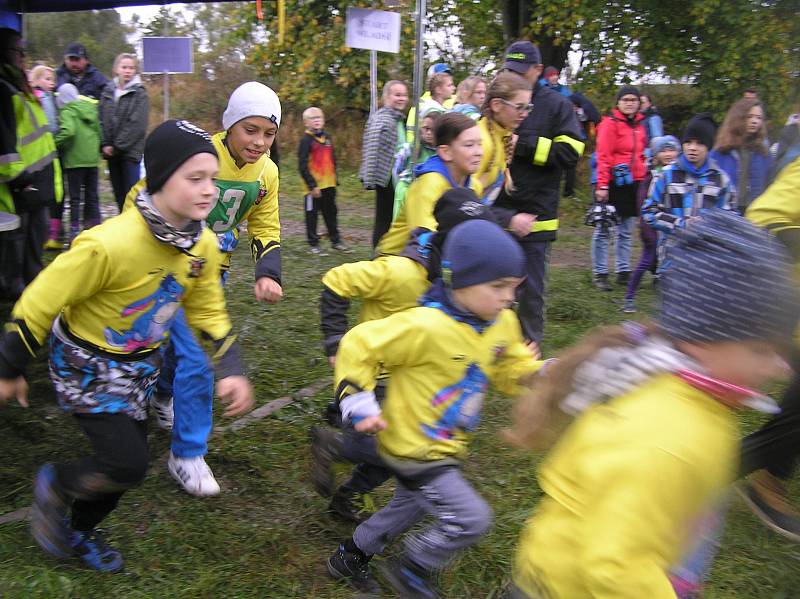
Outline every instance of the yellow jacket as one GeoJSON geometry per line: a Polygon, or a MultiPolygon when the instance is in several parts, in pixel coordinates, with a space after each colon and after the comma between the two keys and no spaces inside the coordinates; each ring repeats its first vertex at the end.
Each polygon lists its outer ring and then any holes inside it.
{"type": "Polygon", "coordinates": [[[684,555],[696,521],[717,502],[734,479],[738,463],[739,431],[734,413],[701,390],[696,389],[674,375],[666,374],[655,377],[630,393],[588,410],[571,426],[540,468],[539,483],[546,495],[524,528],[515,561],[514,582],[530,596],[557,599],[675,599],[675,595],[666,573],[684,555]]]}
{"type": "MultiPolygon", "coordinates": [[[[256,263],[256,279],[265,276],[281,282],[280,237],[280,227],[278,197],[279,179],[277,166],[265,154],[255,163],[238,168],[224,143],[226,132],[221,132],[212,136],[212,141],[219,157],[220,169],[215,183],[219,192],[217,200],[206,221],[208,228],[218,236],[233,230],[241,223],[246,221],[253,259],[256,263]]],[[[143,178],[126,196],[125,210],[131,207],[138,193],[147,183],[143,178]]],[[[225,256],[223,267],[228,268],[230,256],[225,256]]]]}
{"type": "Polygon", "coordinates": [[[487,195],[496,196],[502,187],[505,177],[505,173],[507,166],[505,148],[506,139],[511,136],[512,132],[505,129],[497,123],[483,117],[478,122],[484,154],[478,170],[472,177],[481,184],[485,199],[487,195]]]}
{"type": "MultiPolygon", "coordinates": [[[[437,231],[437,224],[433,212],[436,203],[443,193],[454,186],[449,177],[445,175],[441,169],[427,171],[417,177],[408,188],[406,199],[388,232],[381,238],[376,249],[379,255],[398,255],[409,240],[412,231],[418,227],[423,227],[433,231],[437,231]]],[[[470,177],[469,186],[480,197],[481,188],[475,177],[470,177]]],[[[433,156],[423,165],[419,165],[418,169],[433,162],[442,162],[437,156],[433,156]]]]}
{"type": "Polygon", "coordinates": [[[536,371],[541,365],[524,344],[516,314],[506,309],[494,323],[481,333],[469,324],[456,320],[438,308],[416,307],[380,320],[363,323],[350,330],[341,341],[335,369],[338,400],[356,392],[373,390],[379,370],[383,368],[392,376],[382,408],[388,427],[378,434],[379,451],[391,458],[427,462],[449,458],[460,460],[466,458],[468,434],[477,424],[485,391],[489,381],[502,393],[515,394],[519,391],[517,384],[520,377],[536,371]]]}
{"type": "Polygon", "coordinates": [[[158,347],[166,338],[172,316],[182,306],[191,327],[217,341],[227,337],[231,329],[219,276],[220,254],[215,236],[205,229],[189,254],[156,240],[138,210],[134,208],[79,235],[69,251],[58,256],[25,290],[12,312],[13,325],[29,345],[28,349],[33,355],[36,344],[41,345],[49,334],[52,323],[59,314],[74,336],[100,349],[113,354],[129,354],[158,347]]]}

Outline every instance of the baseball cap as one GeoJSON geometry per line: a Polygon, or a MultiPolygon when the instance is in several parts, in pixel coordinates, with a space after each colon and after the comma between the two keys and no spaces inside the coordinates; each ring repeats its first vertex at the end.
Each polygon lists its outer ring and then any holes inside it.
{"type": "Polygon", "coordinates": [[[451,73],[451,70],[448,64],[442,63],[435,63],[428,68],[427,73],[427,78],[430,78],[435,75],[441,73],[451,73]]]}
{"type": "Polygon", "coordinates": [[[84,58],[88,57],[86,49],[84,45],[78,42],[72,42],[65,48],[64,56],[71,57],[84,58]]]}
{"type": "Polygon", "coordinates": [[[507,49],[505,53],[505,60],[501,68],[514,71],[518,73],[523,74],[527,72],[531,65],[541,64],[541,55],[539,49],[534,44],[529,41],[518,41],[511,44],[507,49]]]}

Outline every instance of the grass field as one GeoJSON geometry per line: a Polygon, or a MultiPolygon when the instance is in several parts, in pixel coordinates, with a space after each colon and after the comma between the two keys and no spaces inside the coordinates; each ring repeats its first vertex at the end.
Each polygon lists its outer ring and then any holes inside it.
{"type": "MultiPolygon", "coordinates": [[[[220,497],[200,501],[180,491],[164,468],[163,455],[168,449],[168,437],[153,426],[149,437],[155,463],[143,486],[128,493],[104,526],[127,560],[124,574],[98,575],[72,564],[52,561],[33,545],[26,522],[0,523],[0,596],[15,598],[217,598],[346,598],[353,594],[329,580],[323,560],[352,529],[328,517],[325,501],[315,495],[308,481],[308,432],[331,394],[327,386],[320,393],[295,402],[239,430],[214,437],[208,459],[224,490],[220,497]]],[[[306,253],[299,185],[294,164],[287,158],[282,167],[281,211],[283,219],[284,300],[277,306],[256,305],[252,297],[252,265],[246,247],[237,252],[227,293],[231,315],[238,326],[260,405],[296,391],[331,375],[321,350],[317,306],[321,275],[339,262],[368,258],[373,196],[362,191],[352,173],[345,173],[339,192],[340,220],[346,240],[356,248],[352,254],[315,257],[306,253]]],[[[495,509],[495,526],[478,547],[468,551],[442,579],[446,598],[493,598],[509,572],[519,530],[540,495],[534,472],[540,456],[519,452],[503,444],[496,433],[508,423],[509,400],[497,396],[488,402],[482,428],[476,435],[465,474],[495,509]]],[[[32,408],[24,410],[12,405],[0,410],[0,515],[29,505],[32,478],[42,462],[79,456],[88,449],[76,426],[57,409],[43,356],[30,371],[32,408]]],[[[736,501],[731,511],[724,542],[705,596],[709,598],[786,599],[800,597],[800,547],[768,531],[736,501]]],[[[573,342],[594,325],[621,321],[622,290],[602,294],[589,286],[589,229],[581,224],[585,200],[564,200],[565,228],[553,251],[544,353],[548,355],[573,342]]],[[[639,300],[641,319],[653,308],[654,297],[647,279],[639,300]]],[[[742,420],[744,431],[758,426],[759,418],[747,414],[742,420]]],[[[373,498],[378,505],[391,495],[387,487],[373,498]]],[[[800,504],[798,484],[793,497],[800,504]]]]}

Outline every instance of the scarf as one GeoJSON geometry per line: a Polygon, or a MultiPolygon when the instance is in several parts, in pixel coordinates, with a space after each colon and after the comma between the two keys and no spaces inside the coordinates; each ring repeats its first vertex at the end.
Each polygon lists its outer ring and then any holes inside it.
{"type": "Polygon", "coordinates": [[[160,242],[171,245],[187,255],[192,255],[189,250],[196,244],[200,237],[203,227],[203,223],[199,221],[190,221],[185,229],[180,229],[167,222],[154,206],[150,195],[143,188],[135,199],[135,205],[144,219],[154,237],[160,242]]]}
{"type": "Polygon", "coordinates": [[[482,319],[458,305],[452,298],[450,289],[444,282],[442,278],[438,278],[433,283],[427,292],[421,297],[419,302],[421,306],[439,309],[444,312],[456,321],[465,323],[469,325],[479,333],[483,333],[485,329],[492,325],[494,321],[486,321],[482,319]]]}

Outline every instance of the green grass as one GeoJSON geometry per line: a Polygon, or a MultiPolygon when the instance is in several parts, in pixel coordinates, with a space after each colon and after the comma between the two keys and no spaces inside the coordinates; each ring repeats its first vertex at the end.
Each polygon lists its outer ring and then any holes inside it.
{"type": "MultiPolygon", "coordinates": [[[[26,522],[0,524],[0,596],[16,598],[196,597],[343,598],[353,594],[329,580],[322,561],[352,529],[331,519],[308,483],[307,432],[331,394],[326,390],[310,398],[296,402],[238,432],[214,437],[208,459],[224,490],[219,498],[199,500],[180,492],[159,461],[141,487],[128,493],[104,525],[126,557],[126,572],[114,576],[95,574],[70,563],[60,564],[48,559],[31,541],[26,522]]],[[[285,299],[276,306],[257,305],[252,299],[252,267],[246,247],[237,251],[227,292],[231,314],[238,326],[260,405],[299,389],[331,374],[321,351],[317,309],[320,276],[340,261],[368,258],[373,196],[362,191],[352,173],[342,173],[339,201],[343,230],[357,245],[355,253],[320,258],[307,255],[303,232],[301,193],[294,164],[287,160],[282,166],[281,213],[286,222],[283,246],[285,299]]],[[[509,399],[497,397],[487,403],[484,425],[475,437],[465,474],[496,510],[493,529],[477,548],[468,551],[443,578],[446,598],[491,598],[509,573],[518,534],[540,494],[534,475],[539,456],[511,449],[500,441],[497,432],[508,423],[509,399]]],[[[74,424],[57,409],[43,358],[30,371],[32,406],[28,411],[10,406],[0,410],[0,514],[25,506],[31,502],[31,480],[40,463],[80,456],[89,448],[74,424]]],[[[768,531],[736,501],[706,598],[788,599],[800,596],[800,548],[768,531]]],[[[622,291],[602,294],[591,287],[587,266],[557,266],[563,255],[588,257],[588,229],[581,224],[586,198],[564,203],[565,229],[553,252],[545,353],[549,355],[574,341],[594,326],[621,320],[622,291]]],[[[161,456],[168,448],[168,437],[154,428],[150,433],[152,456],[161,456]]],[[[642,319],[653,309],[654,297],[647,279],[638,299],[642,319]]],[[[743,416],[743,428],[750,431],[760,423],[757,416],[743,416]]],[[[374,495],[379,505],[390,496],[390,487],[374,495]]]]}

